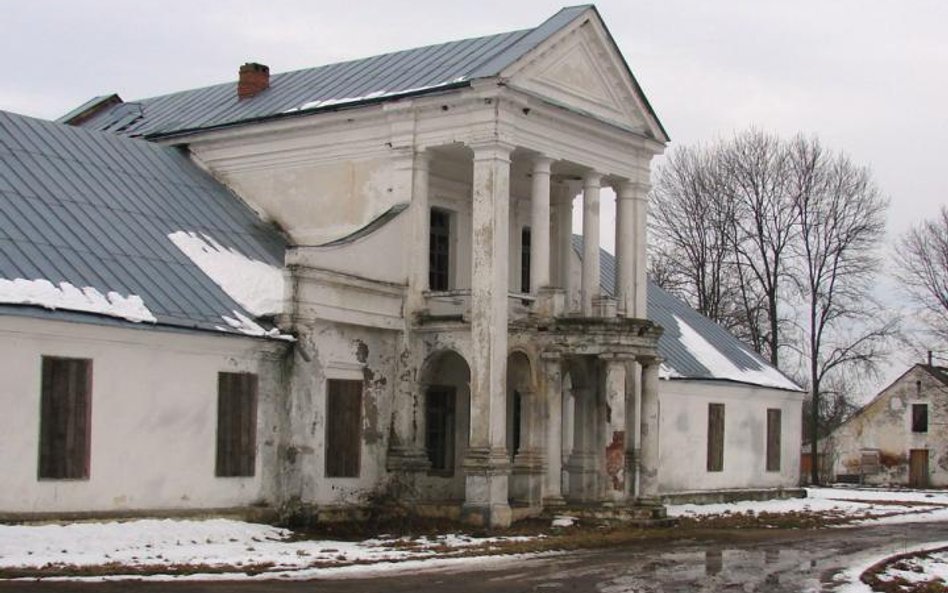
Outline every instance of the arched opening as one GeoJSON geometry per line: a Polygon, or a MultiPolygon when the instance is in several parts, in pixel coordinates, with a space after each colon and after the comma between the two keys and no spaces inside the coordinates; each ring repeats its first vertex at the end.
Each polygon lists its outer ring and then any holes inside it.
{"type": "Polygon", "coordinates": [[[455,500],[464,497],[464,475],[459,468],[468,448],[470,416],[470,369],[466,360],[455,351],[444,350],[431,355],[423,366],[419,381],[425,413],[419,415],[424,424],[418,428],[424,433],[425,450],[430,466],[427,478],[424,482],[422,496],[430,500],[455,500]]]}
{"type": "Polygon", "coordinates": [[[542,498],[542,484],[544,464],[543,447],[545,440],[542,430],[542,407],[530,359],[524,352],[516,351],[508,355],[507,368],[507,446],[512,462],[512,469],[509,487],[509,499],[512,504],[531,506],[539,506],[542,498]]]}

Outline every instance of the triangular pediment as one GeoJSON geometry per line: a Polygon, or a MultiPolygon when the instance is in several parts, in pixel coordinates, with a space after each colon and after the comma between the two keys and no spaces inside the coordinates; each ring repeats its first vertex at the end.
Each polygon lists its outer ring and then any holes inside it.
{"type": "Polygon", "coordinates": [[[574,21],[547,39],[500,73],[509,86],[539,96],[556,104],[662,141],[667,141],[664,131],[595,10],[589,9],[574,21]]]}

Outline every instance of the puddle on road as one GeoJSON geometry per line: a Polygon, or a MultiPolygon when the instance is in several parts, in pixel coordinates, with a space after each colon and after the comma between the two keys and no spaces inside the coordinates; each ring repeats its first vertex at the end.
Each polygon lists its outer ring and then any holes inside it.
{"type": "Polygon", "coordinates": [[[646,563],[639,563],[633,555],[621,572],[601,581],[596,588],[599,593],[629,593],[719,591],[765,591],[769,592],[792,591],[819,591],[822,566],[814,551],[762,547],[750,548],[723,547],[719,548],[669,552],[650,557],[646,563]]]}

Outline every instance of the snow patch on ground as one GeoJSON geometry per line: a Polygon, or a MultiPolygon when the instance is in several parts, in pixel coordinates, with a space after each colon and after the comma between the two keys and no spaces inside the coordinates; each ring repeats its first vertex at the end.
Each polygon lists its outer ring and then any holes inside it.
{"type": "Polygon", "coordinates": [[[125,319],[134,322],[146,322],[155,323],[157,320],[138,295],[124,296],[115,291],[109,291],[104,295],[92,287],[79,288],[67,282],[60,282],[58,286],[45,279],[26,280],[21,278],[12,280],[0,279],[0,303],[32,305],[36,305],[54,310],[58,309],[99,314],[125,319]]]}
{"type": "Polygon", "coordinates": [[[194,263],[232,298],[254,316],[271,315],[281,313],[284,294],[284,277],[281,269],[263,262],[251,259],[235,250],[224,247],[207,235],[183,231],[178,231],[168,235],[169,239],[194,263]]]}
{"type": "MultiPolygon", "coordinates": [[[[948,541],[933,542],[907,547],[894,546],[889,550],[869,557],[857,565],[853,566],[839,575],[837,582],[841,583],[832,591],[836,593],[872,593],[872,589],[860,580],[863,573],[875,565],[897,555],[912,553],[920,553],[948,546],[948,541]]],[[[924,571],[931,570],[930,578],[940,577],[948,579],[948,554],[940,553],[932,557],[936,559],[930,563],[922,561],[917,564],[924,571]]],[[[892,578],[897,574],[901,576],[902,571],[885,571],[892,578]]]]}
{"type": "Polygon", "coordinates": [[[551,523],[551,527],[558,527],[562,528],[569,527],[573,526],[578,520],[576,517],[564,515],[558,515],[553,518],[551,523]]]}
{"type": "Polygon", "coordinates": [[[743,369],[737,366],[683,319],[674,315],[680,331],[682,343],[688,352],[703,366],[708,369],[714,378],[725,379],[759,385],[791,390],[801,390],[798,386],[775,369],[767,365],[761,364],[759,369],[743,369]]]}
{"type": "MultiPolygon", "coordinates": [[[[185,577],[135,575],[133,569],[184,566],[233,567],[259,573],[267,578],[301,578],[325,575],[327,569],[355,565],[353,569],[364,573],[364,563],[400,563],[414,559],[429,559],[480,546],[531,539],[526,537],[503,537],[481,538],[452,534],[414,539],[382,537],[359,542],[328,540],[294,540],[292,531],[271,526],[224,519],[200,520],[158,520],[148,519],[123,522],[93,522],[58,525],[0,525],[0,569],[41,569],[61,566],[90,567],[114,564],[129,568],[126,578],[178,579],[185,577]]],[[[187,578],[251,578],[248,574],[231,572],[224,575],[191,575],[187,578]]],[[[95,580],[123,578],[119,576],[89,578],[95,580]]]]}

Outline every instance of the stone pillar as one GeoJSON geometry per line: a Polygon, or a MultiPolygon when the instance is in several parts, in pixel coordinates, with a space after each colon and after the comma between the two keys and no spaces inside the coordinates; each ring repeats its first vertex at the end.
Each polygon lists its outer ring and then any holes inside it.
{"type": "Polygon", "coordinates": [[[626,499],[626,412],[626,360],[616,355],[602,355],[605,365],[605,378],[606,428],[603,446],[605,454],[605,494],[607,499],[617,501],[626,499]]]}
{"type": "Polygon", "coordinates": [[[635,299],[637,254],[636,253],[638,229],[636,227],[635,197],[633,184],[625,181],[616,186],[616,292],[617,306],[620,313],[627,317],[635,317],[636,309],[635,299]]]}
{"type": "Polygon", "coordinates": [[[429,229],[430,221],[429,190],[429,177],[430,155],[425,151],[417,151],[412,154],[411,169],[411,199],[409,207],[410,217],[410,226],[408,274],[407,313],[406,317],[410,320],[411,314],[423,309],[425,305],[423,293],[428,289],[429,259],[429,229]]]}
{"type": "Polygon", "coordinates": [[[512,499],[535,508],[540,506],[542,501],[545,470],[543,419],[544,412],[542,408],[540,394],[533,390],[523,389],[521,393],[521,446],[514,458],[510,489],[512,499]]]}
{"type": "Polygon", "coordinates": [[[643,357],[638,360],[642,366],[642,381],[640,427],[641,442],[639,460],[639,494],[638,499],[643,502],[653,502],[657,499],[658,491],[659,437],[659,371],[660,359],[656,357],[643,357]]]}
{"type": "Polygon", "coordinates": [[[581,502],[600,501],[601,474],[598,436],[601,434],[598,427],[600,421],[595,388],[573,388],[574,400],[574,415],[575,427],[573,449],[567,464],[567,471],[569,475],[569,499],[581,502]]]}
{"type": "MultiPolygon", "coordinates": [[[[422,362],[412,354],[419,350],[410,343],[408,337],[403,345],[403,350],[396,363],[397,367],[395,388],[392,427],[390,438],[386,466],[389,471],[397,473],[403,478],[412,481],[417,473],[426,472],[430,467],[430,462],[427,457],[424,440],[424,401],[425,387],[418,379],[422,362]]],[[[413,487],[406,490],[412,493],[413,487]]]]}
{"type": "Polygon", "coordinates": [[[561,487],[562,483],[562,456],[564,435],[563,408],[563,384],[560,358],[558,354],[548,354],[543,357],[542,363],[545,411],[543,424],[546,438],[545,448],[546,467],[543,494],[543,506],[555,506],[564,504],[561,487]]]}
{"type": "Polygon", "coordinates": [[[635,267],[634,271],[635,281],[635,291],[634,308],[631,317],[647,319],[647,231],[648,195],[649,187],[648,183],[637,183],[634,187],[634,225],[635,229],[634,236],[635,267]]]}
{"type": "Polygon", "coordinates": [[[600,258],[599,254],[600,232],[600,187],[601,175],[592,170],[585,177],[584,182],[583,205],[583,252],[581,290],[581,312],[584,317],[590,317],[593,313],[593,303],[600,293],[600,258]]]}
{"type": "Polygon", "coordinates": [[[626,429],[626,463],[625,467],[626,491],[630,498],[637,496],[639,491],[638,484],[638,472],[641,441],[640,437],[641,383],[642,373],[640,365],[633,360],[626,362],[626,380],[625,384],[626,412],[625,423],[626,429]]]}
{"type": "Polygon", "coordinates": [[[537,294],[539,290],[550,285],[550,171],[552,160],[546,157],[539,156],[534,159],[531,204],[531,247],[530,286],[532,294],[537,294]]]}
{"type": "Polygon", "coordinates": [[[506,378],[508,315],[507,305],[509,253],[509,183],[511,146],[499,143],[474,145],[473,173],[471,339],[471,398],[470,445],[462,466],[466,476],[465,502],[461,514],[469,522],[486,526],[508,526],[512,520],[508,500],[508,484],[510,462],[506,448],[506,378]]]}

